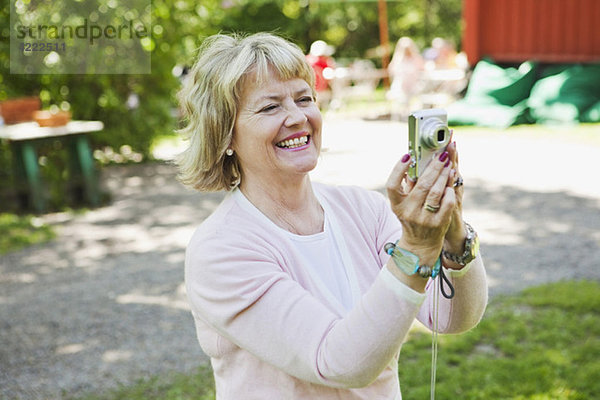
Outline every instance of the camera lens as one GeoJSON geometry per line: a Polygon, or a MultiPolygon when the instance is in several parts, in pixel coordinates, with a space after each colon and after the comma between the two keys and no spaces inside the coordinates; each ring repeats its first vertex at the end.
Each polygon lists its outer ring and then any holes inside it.
{"type": "Polygon", "coordinates": [[[434,150],[444,147],[447,143],[449,139],[448,128],[444,122],[438,118],[430,118],[421,125],[420,134],[421,144],[426,148],[434,150]]]}
{"type": "Polygon", "coordinates": [[[445,132],[447,132],[443,129],[439,129],[437,132],[437,141],[439,142],[443,142],[445,139],[445,132]]]}

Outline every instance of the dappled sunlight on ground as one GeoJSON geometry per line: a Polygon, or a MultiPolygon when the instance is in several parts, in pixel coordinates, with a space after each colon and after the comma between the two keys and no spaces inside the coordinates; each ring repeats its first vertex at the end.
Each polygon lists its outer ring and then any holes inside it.
{"type": "Polygon", "coordinates": [[[172,166],[156,164],[104,168],[102,181],[113,197],[110,205],[79,214],[62,213],[45,216],[44,220],[57,228],[58,238],[51,242],[0,257],[1,279],[0,340],[3,344],[0,354],[3,371],[11,371],[9,376],[0,373],[1,394],[9,395],[19,393],[42,393],[27,398],[59,398],[62,390],[72,393],[94,390],[158,374],[162,371],[188,371],[207,361],[196,341],[193,323],[183,288],[183,265],[186,245],[195,227],[209,215],[222,198],[223,194],[203,195],[186,190],[175,179],[175,171],[172,166]]]}

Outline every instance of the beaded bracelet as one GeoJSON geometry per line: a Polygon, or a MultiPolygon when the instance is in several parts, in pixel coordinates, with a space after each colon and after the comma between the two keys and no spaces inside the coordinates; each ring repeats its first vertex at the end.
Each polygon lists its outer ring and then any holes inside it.
{"type": "Polygon", "coordinates": [[[435,279],[439,274],[441,280],[440,291],[445,298],[449,299],[454,298],[455,290],[449,279],[445,274],[442,267],[441,256],[437,259],[433,267],[425,265],[419,265],[419,257],[411,252],[397,246],[398,241],[395,243],[388,243],[384,246],[384,250],[391,256],[394,261],[394,264],[404,273],[408,275],[418,274],[422,277],[435,279]],[[444,287],[444,282],[448,287],[451,292],[447,293],[444,287]]]}
{"type": "Polygon", "coordinates": [[[441,257],[438,257],[433,267],[426,265],[419,265],[419,257],[407,250],[398,247],[397,243],[387,243],[384,248],[384,249],[393,259],[396,266],[405,274],[410,275],[418,274],[422,277],[427,278],[431,277],[434,278],[438,275],[441,268],[441,257]]]}

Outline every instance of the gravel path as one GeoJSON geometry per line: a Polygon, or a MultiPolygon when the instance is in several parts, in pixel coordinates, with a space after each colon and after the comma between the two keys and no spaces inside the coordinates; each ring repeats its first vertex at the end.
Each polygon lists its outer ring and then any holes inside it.
{"type": "MultiPolygon", "coordinates": [[[[199,194],[187,190],[176,182],[174,168],[166,164],[104,168],[102,181],[114,198],[110,205],[78,215],[64,213],[47,215],[43,219],[57,228],[58,238],[48,243],[0,256],[0,399],[55,399],[130,383],[143,378],[175,371],[190,371],[207,360],[198,346],[182,283],[184,250],[192,231],[221,201],[223,194],[199,194]]],[[[600,186],[595,174],[600,145],[566,140],[562,135],[543,138],[469,131],[463,135],[456,134],[466,184],[465,215],[480,233],[492,296],[514,292],[531,285],[563,279],[600,279],[600,186]]],[[[359,185],[381,191],[388,172],[407,147],[404,138],[406,126],[401,123],[327,119],[325,125],[324,154],[312,179],[328,183],[359,185]]]]}

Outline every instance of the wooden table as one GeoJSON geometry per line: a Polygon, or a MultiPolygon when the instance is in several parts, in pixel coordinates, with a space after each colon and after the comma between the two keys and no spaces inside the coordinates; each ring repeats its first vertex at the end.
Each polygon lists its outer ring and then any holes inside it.
{"type": "Polygon", "coordinates": [[[103,123],[99,121],[71,121],[67,125],[56,127],[41,127],[35,122],[29,122],[0,126],[0,139],[8,140],[13,154],[15,175],[14,180],[18,196],[26,194],[28,205],[39,213],[46,211],[46,199],[44,195],[38,162],[37,147],[45,141],[58,139],[65,142],[70,155],[70,180],[76,180],[80,178],[84,198],[91,206],[98,206],[100,202],[100,194],[98,178],[87,135],[89,133],[103,130],[103,123]]]}

